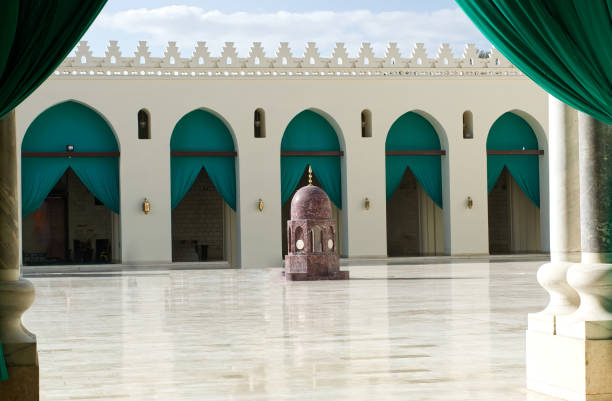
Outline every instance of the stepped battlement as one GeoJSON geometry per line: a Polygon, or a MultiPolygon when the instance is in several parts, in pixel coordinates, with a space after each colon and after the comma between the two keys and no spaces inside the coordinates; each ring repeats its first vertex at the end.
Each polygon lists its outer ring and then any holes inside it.
{"type": "Polygon", "coordinates": [[[162,57],[153,57],[146,41],[140,41],[132,58],[123,56],[117,41],[110,41],[104,57],[94,56],[87,42],[82,40],[76,48],[74,57],[67,57],[55,72],[55,76],[103,76],[116,77],[129,76],[190,78],[195,77],[349,77],[456,77],[467,76],[498,77],[523,75],[495,48],[483,53],[472,44],[467,44],[461,57],[456,59],[449,44],[442,44],[434,58],[429,56],[423,43],[416,43],[409,57],[403,57],[396,43],[389,43],[383,57],[377,57],[370,43],[363,43],[356,57],[350,57],[344,43],[337,43],[330,57],[322,57],[315,43],[308,42],[301,58],[294,56],[287,42],[281,42],[274,56],[267,55],[260,42],[254,42],[247,57],[240,57],[233,42],[226,42],[219,57],[212,56],[205,42],[198,42],[190,57],[183,57],[174,41],[169,42],[162,57]]]}

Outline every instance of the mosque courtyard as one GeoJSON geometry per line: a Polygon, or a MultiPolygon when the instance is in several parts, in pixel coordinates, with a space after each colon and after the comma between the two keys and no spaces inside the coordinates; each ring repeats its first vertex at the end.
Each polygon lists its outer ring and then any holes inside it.
{"type": "Polygon", "coordinates": [[[24,316],[24,325],[38,336],[41,400],[353,400],[500,400],[555,400],[525,390],[525,334],[527,313],[544,309],[548,294],[538,285],[535,274],[544,261],[543,256],[481,259],[434,259],[422,258],[353,263],[341,267],[352,274],[349,281],[285,282],[278,269],[167,270],[162,268],[130,269],[99,272],[73,269],[63,274],[47,273],[36,268],[26,269],[26,277],[34,283],[37,293],[35,303],[24,316]]]}

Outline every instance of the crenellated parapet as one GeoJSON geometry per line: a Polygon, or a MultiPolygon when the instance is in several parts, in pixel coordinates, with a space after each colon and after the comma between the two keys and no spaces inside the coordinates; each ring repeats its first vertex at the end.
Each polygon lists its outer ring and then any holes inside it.
{"type": "Polygon", "coordinates": [[[474,44],[467,44],[461,57],[455,57],[449,44],[442,44],[435,56],[430,57],[423,43],[416,43],[410,55],[404,58],[396,43],[389,43],[383,57],[376,57],[370,43],[363,43],[356,57],[351,57],[343,43],[337,43],[330,57],[322,57],[315,42],[308,42],[301,57],[296,57],[287,42],[282,42],[273,55],[268,55],[260,42],[254,42],[247,57],[240,57],[233,42],[226,42],[219,56],[212,56],[205,42],[198,42],[190,56],[183,57],[175,42],[170,41],[162,57],[152,57],[146,41],[140,41],[132,57],[127,57],[122,54],[117,41],[111,41],[103,57],[94,56],[86,41],[81,41],[76,48],[74,57],[67,57],[55,72],[55,76],[115,76],[176,77],[180,78],[205,77],[372,77],[403,76],[407,77],[516,76],[523,75],[505,57],[494,48],[487,52],[479,51],[474,44]]]}

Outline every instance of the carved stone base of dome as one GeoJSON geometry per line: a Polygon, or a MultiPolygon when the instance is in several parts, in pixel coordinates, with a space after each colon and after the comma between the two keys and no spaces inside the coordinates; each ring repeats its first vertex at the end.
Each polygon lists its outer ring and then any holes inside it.
{"type": "Polygon", "coordinates": [[[322,254],[320,255],[287,255],[285,259],[285,270],[284,275],[287,281],[303,281],[326,280],[336,280],[349,279],[349,271],[340,271],[339,266],[339,257],[335,254],[322,254]]]}

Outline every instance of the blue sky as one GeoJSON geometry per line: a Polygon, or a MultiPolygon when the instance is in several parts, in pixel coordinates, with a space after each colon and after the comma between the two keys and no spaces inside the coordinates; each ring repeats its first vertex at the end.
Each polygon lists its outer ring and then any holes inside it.
{"type": "Polygon", "coordinates": [[[371,42],[377,55],[382,56],[388,42],[397,42],[403,54],[408,57],[416,42],[424,42],[430,57],[434,57],[442,43],[450,43],[456,55],[460,56],[466,43],[475,43],[478,48],[490,49],[490,45],[452,0],[403,0],[367,1],[363,0],[341,1],[319,0],[295,1],[260,0],[256,1],[236,0],[223,2],[204,0],[109,0],[101,14],[83,38],[88,41],[95,55],[103,55],[109,40],[117,40],[124,55],[132,55],[139,40],[147,40],[153,56],[161,56],[168,41],[176,41],[183,56],[189,57],[197,41],[206,41],[213,56],[219,55],[225,41],[235,42],[241,56],[247,55],[252,42],[261,41],[268,56],[273,56],[280,41],[288,41],[295,56],[301,56],[307,41],[316,41],[322,56],[327,57],[331,54],[336,42],[343,42],[352,57],[357,53],[362,42],[371,42]]]}

